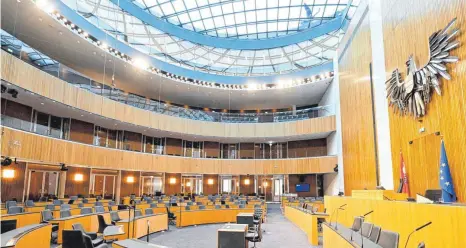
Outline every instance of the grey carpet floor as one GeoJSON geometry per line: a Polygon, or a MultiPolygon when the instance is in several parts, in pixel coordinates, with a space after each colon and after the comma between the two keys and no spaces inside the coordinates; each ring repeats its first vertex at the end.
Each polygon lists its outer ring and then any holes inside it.
{"type": "MultiPolygon", "coordinates": [[[[262,242],[256,244],[256,247],[261,248],[279,248],[283,247],[296,248],[318,248],[322,246],[314,247],[310,245],[304,232],[302,232],[299,228],[289,221],[282,215],[279,204],[268,204],[268,208],[267,221],[261,227],[266,231],[264,232],[262,242]]],[[[193,227],[185,227],[180,229],[170,226],[170,231],[163,232],[150,235],[150,243],[166,246],[173,248],[215,248],[217,245],[217,230],[224,224],[215,224],[211,225],[201,225],[193,227]]],[[[253,243],[250,243],[250,247],[253,247],[253,243]]],[[[140,240],[147,240],[144,238],[140,240]]]]}

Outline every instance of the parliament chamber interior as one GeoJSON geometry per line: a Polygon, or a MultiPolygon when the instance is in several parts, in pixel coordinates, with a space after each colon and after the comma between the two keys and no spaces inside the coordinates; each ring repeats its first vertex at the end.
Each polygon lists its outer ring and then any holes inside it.
{"type": "Polygon", "coordinates": [[[35,248],[206,248],[282,248],[399,248],[466,248],[466,79],[466,0],[56,0],[1,0],[1,172],[0,247],[35,248]]]}

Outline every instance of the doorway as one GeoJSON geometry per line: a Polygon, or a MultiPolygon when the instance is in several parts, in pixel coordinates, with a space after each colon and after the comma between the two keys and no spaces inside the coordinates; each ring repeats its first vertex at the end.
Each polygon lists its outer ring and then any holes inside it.
{"type": "Polygon", "coordinates": [[[59,179],[59,173],[56,171],[29,170],[28,180],[27,195],[27,200],[39,201],[42,197],[46,197],[51,196],[49,197],[57,196],[58,191],[59,179]]]}
{"type": "Polygon", "coordinates": [[[141,179],[142,183],[141,188],[142,186],[142,194],[151,195],[155,195],[157,191],[158,192],[163,192],[163,180],[162,176],[142,176],[141,179]]]}
{"type": "Polygon", "coordinates": [[[105,199],[114,199],[115,193],[115,191],[116,175],[94,174],[92,174],[91,179],[92,183],[91,192],[94,196],[100,196],[105,199]]]}
{"type": "Polygon", "coordinates": [[[202,193],[203,187],[202,182],[203,180],[202,175],[182,175],[181,180],[181,192],[185,194],[191,193],[192,194],[198,194],[202,193]]]}

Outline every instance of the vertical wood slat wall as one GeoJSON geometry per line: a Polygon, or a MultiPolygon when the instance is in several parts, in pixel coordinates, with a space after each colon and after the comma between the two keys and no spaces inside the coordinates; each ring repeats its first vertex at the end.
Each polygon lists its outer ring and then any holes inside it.
{"type": "Polygon", "coordinates": [[[372,104],[370,75],[370,71],[369,67],[372,59],[370,30],[369,23],[369,16],[367,14],[354,35],[353,39],[346,51],[340,59],[339,67],[340,105],[341,113],[343,154],[345,195],[350,195],[352,189],[375,189],[377,183],[373,120],[372,113],[372,104]]]}
{"type": "Polygon", "coordinates": [[[406,71],[405,63],[410,55],[414,55],[418,67],[424,66],[428,59],[428,39],[432,33],[445,27],[453,18],[457,17],[456,28],[460,28],[460,32],[456,39],[460,42],[460,47],[452,51],[450,55],[459,57],[460,61],[456,64],[448,64],[447,69],[453,80],[441,79],[442,89],[442,97],[434,93],[431,102],[427,107],[427,115],[417,120],[410,116],[401,116],[393,113],[391,107],[389,114],[390,125],[391,149],[393,164],[393,172],[395,188],[399,186],[400,170],[400,148],[403,153],[408,173],[411,195],[418,193],[423,194],[426,189],[439,189],[439,174],[440,140],[444,139],[454,186],[458,197],[461,202],[466,202],[466,128],[466,28],[466,2],[462,0],[431,0],[427,1],[415,0],[394,0],[392,1],[382,1],[383,29],[387,78],[394,69],[399,68],[404,78],[406,71]],[[419,129],[425,127],[425,133],[419,133],[419,129]],[[443,136],[436,136],[432,133],[438,132],[443,136]],[[413,139],[413,145],[408,143],[413,139]]]}

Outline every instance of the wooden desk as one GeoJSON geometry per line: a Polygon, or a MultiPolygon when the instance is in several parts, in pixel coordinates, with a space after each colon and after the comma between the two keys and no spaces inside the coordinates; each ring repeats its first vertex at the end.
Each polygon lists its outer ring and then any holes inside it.
{"type": "Polygon", "coordinates": [[[305,212],[302,208],[298,208],[286,206],[285,209],[285,217],[298,226],[304,232],[305,232],[311,245],[315,246],[319,245],[318,242],[318,233],[319,235],[318,226],[318,219],[328,219],[329,215],[322,213],[317,213],[313,214],[309,212],[305,212]]]}
{"type": "Polygon", "coordinates": [[[254,227],[254,213],[248,213],[242,212],[238,214],[237,213],[236,219],[236,223],[239,224],[247,224],[249,228],[250,227],[254,227]]]}
{"type": "Polygon", "coordinates": [[[36,212],[34,213],[24,212],[26,213],[13,214],[9,214],[0,216],[1,220],[16,220],[17,222],[17,228],[23,227],[28,225],[37,224],[41,223],[41,213],[36,212]]]}
{"type": "Polygon", "coordinates": [[[117,236],[118,239],[139,238],[147,235],[147,229],[149,225],[149,234],[161,231],[168,230],[168,214],[155,214],[153,215],[146,215],[134,218],[128,219],[124,219],[117,222],[116,221],[116,225],[122,225],[123,229],[126,233],[123,235],[117,236]]]}
{"type": "Polygon", "coordinates": [[[359,216],[370,211],[375,211],[366,217],[365,221],[381,226],[382,230],[391,230],[400,234],[399,244],[405,244],[409,233],[418,227],[432,220],[432,225],[431,225],[411,236],[409,243],[410,247],[424,241],[426,247],[444,248],[461,247],[466,247],[466,236],[464,233],[466,229],[466,207],[442,204],[423,204],[412,202],[364,199],[358,199],[350,197],[344,197],[326,196],[324,201],[328,213],[333,213],[335,209],[344,204],[347,204],[344,211],[339,211],[338,218],[338,222],[348,227],[352,225],[355,216],[359,216]]]}
{"type": "MultiPolygon", "coordinates": [[[[324,202],[318,201],[310,202],[312,201],[305,201],[304,203],[308,204],[310,206],[317,208],[317,212],[324,212],[324,202]]],[[[303,203],[297,202],[298,201],[293,202],[283,201],[282,204],[282,208],[285,208],[285,206],[298,207],[302,207],[303,203]]]]}
{"type": "Polygon", "coordinates": [[[397,193],[392,190],[353,190],[352,192],[352,196],[353,198],[364,199],[385,200],[395,200],[406,201],[408,197],[409,196],[405,193],[397,193]]]}
{"type": "Polygon", "coordinates": [[[218,248],[248,248],[248,241],[245,239],[247,234],[248,226],[247,224],[227,224],[218,230],[218,248]]]}
{"type": "Polygon", "coordinates": [[[232,208],[230,209],[210,209],[200,210],[182,211],[180,217],[178,217],[176,222],[178,227],[182,227],[187,226],[204,224],[225,223],[236,223],[236,216],[240,213],[253,213],[255,209],[246,209],[232,208]]]}
{"type": "MultiPolygon", "coordinates": [[[[327,223],[322,223],[323,231],[323,248],[346,248],[361,247],[363,241],[363,247],[370,248],[383,248],[366,238],[361,239],[361,235],[357,232],[353,232],[348,228],[338,223],[338,231],[331,225],[327,223]]],[[[398,246],[401,247],[401,245],[398,246]]]]}
{"type": "Polygon", "coordinates": [[[48,224],[32,224],[34,225],[29,225],[1,234],[1,247],[30,248],[32,247],[37,248],[50,248],[51,237],[52,229],[52,225],[48,224]]]}
{"type": "MultiPolygon", "coordinates": [[[[93,232],[97,232],[99,226],[98,219],[97,215],[103,215],[107,223],[111,222],[109,211],[104,213],[95,213],[84,215],[77,215],[64,218],[58,218],[50,221],[50,223],[59,225],[57,243],[60,244],[62,243],[62,230],[72,230],[72,224],[77,223],[81,223],[85,231],[93,232]]],[[[125,215],[124,211],[119,211],[119,214],[125,215]]]]}
{"type": "Polygon", "coordinates": [[[135,239],[124,239],[126,240],[117,241],[112,244],[112,247],[115,248],[169,248],[167,247],[158,245],[135,239]]]}

